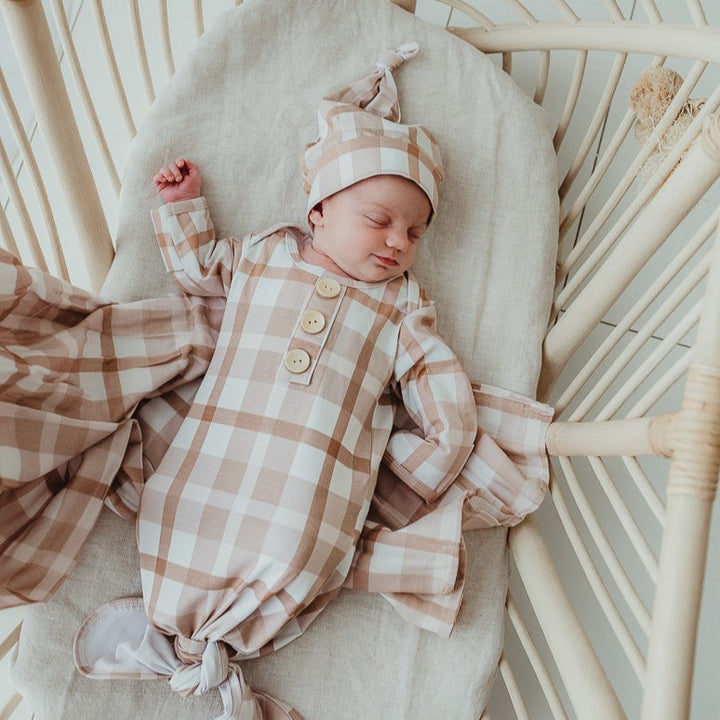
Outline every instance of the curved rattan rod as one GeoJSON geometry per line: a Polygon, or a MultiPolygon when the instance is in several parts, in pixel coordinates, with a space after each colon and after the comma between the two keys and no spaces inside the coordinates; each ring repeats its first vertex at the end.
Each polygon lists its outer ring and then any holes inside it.
{"type": "Polygon", "coordinates": [[[564,530],[567,534],[572,548],[595,597],[636,677],[641,683],[644,672],[644,659],[635,640],[610,595],[571,517],[564,498],[559,488],[555,487],[551,492],[552,501],[564,530]]]}
{"type": "Polygon", "coordinates": [[[9,720],[24,698],[18,693],[13,691],[13,694],[5,705],[0,710],[0,720],[9,720]]]}
{"type": "Polygon", "coordinates": [[[656,24],[625,20],[612,22],[598,21],[583,21],[570,25],[566,23],[541,21],[528,26],[518,24],[496,27],[491,33],[479,28],[452,28],[451,32],[485,53],[550,50],[596,50],[626,54],[635,53],[656,56],[671,56],[716,63],[720,62],[720,28],[708,26],[703,28],[665,23],[656,24]]]}
{"type": "Polygon", "coordinates": [[[512,53],[502,53],[502,64],[501,66],[503,71],[509,75],[512,75],[512,53]]]}
{"type": "Polygon", "coordinates": [[[534,95],[533,100],[537,105],[542,105],[547,88],[549,74],[550,58],[550,51],[544,51],[540,53],[538,68],[538,78],[534,95]]]}
{"type": "Polygon", "coordinates": [[[139,0],[128,0],[132,30],[136,56],[140,69],[145,95],[148,105],[152,104],[155,98],[155,92],[150,68],[147,55],[146,48],[139,9],[139,0]]]}
{"type": "MultiPolygon", "coordinates": [[[[495,27],[495,24],[485,15],[468,3],[463,0],[438,0],[442,3],[460,11],[472,20],[476,21],[482,27],[487,30],[495,27]]],[[[504,4],[513,9],[525,23],[532,24],[537,22],[537,20],[524,4],[518,0],[504,0],[504,4]]]]}
{"type": "Polygon", "coordinates": [[[601,458],[597,457],[589,457],[588,459],[601,487],[620,522],[634,549],[654,585],[657,585],[658,573],[658,560],[636,522],[612,479],[610,474],[601,458]]]}
{"type": "Polygon", "coordinates": [[[49,270],[28,210],[19,187],[3,142],[0,141],[0,177],[5,185],[11,202],[23,230],[25,242],[31,253],[34,262],[38,268],[46,272],[49,270]]]}
{"type": "Polygon", "coordinates": [[[687,0],[688,8],[692,19],[695,25],[703,26],[708,24],[704,10],[699,0],[687,0]]]}
{"type": "Polygon", "coordinates": [[[160,0],[158,6],[163,54],[166,70],[168,80],[174,76],[175,72],[175,67],[169,28],[169,22],[168,5],[167,0],[160,0]]]}
{"type": "MultiPolygon", "coordinates": [[[[508,537],[518,574],[521,579],[572,705],[578,717],[586,718],[597,717],[606,720],[618,720],[625,717],[622,707],[602,665],[579,619],[564,590],[556,567],[534,517],[530,515],[521,523],[510,529],[508,537]],[[587,692],[588,685],[594,689],[592,694],[587,692]]],[[[551,468],[551,489],[555,483],[551,468]]]]}
{"type": "Polygon", "coordinates": [[[120,75],[108,28],[106,19],[101,0],[92,0],[91,5],[94,19],[99,36],[101,46],[119,110],[129,139],[133,138],[136,133],[136,129],[125,90],[120,75]]]}
{"type": "Polygon", "coordinates": [[[668,474],[667,493],[667,524],[661,549],[660,572],[653,617],[654,631],[649,644],[646,677],[646,688],[641,715],[644,720],[670,720],[688,717],[691,703],[692,672],[706,563],[713,501],[716,493],[720,466],[720,338],[717,313],[720,300],[720,245],[715,245],[706,294],[708,301],[703,311],[684,388],[681,415],[682,419],[675,431],[676,452],[668,474]]]}
{"type": "Polygon", "coordinates": [[[538,397],[547,398],[559,372],[590,332],[625,290],[638,271],[681,222],[720,175],[720,115],[716,112],[706,124],[698,141],[693,143],[681,161],[612,249],[608,257],[588,281],[562,316],[547,332],[543,348],[544,360],[538,385],[538,397]]]}
{"type": "Polygon", "coordinates": [[[50,162],[65,180],[59,188],[72,222],[82,258],[87,269],[90,286],[97,291],[105,277],[114,253],[106,216],[102,206],[62,75],[49,26],[42,4],[38,2],[20,4],[3,2],[1,7],[20,68],[26,80],[26,88],[50,162]]]}
{"type": "Polygon", "coordinates": [[[444,4],[450,7],[445,24],[445,28],[449,30],[449,25],[452,15],[453,10],[457,10],[464,14],[471,20],[477,23],[482,28],[487,31],[491,30],[496,26],[489,18],[474,7],[462,0],[439,0],[444,4]]]}
{"type": "Polygon", "coordinates": [[[504,0],[505,4],[512,8],[524,21],[525,23],[532,24],[537,23],[537,19],[523,3],[518,0],[504,0]]]}
{"type": "Polygon", "coordinates": [[[635,485],[658,522],[661,528],[665,526],[665,506],[640,465],[636,457],[632,456],[621,456],[621,459],[635,485]]]}
{"type": "MultiPolygon", "coordinates": [[[[699,318],[700,303],[689,314],[684,316],[680,322],[675,325],[668,338],[661,340],[659,346],[646,358],[641,367],[636,370],[615,393],[594,419],[598,421],[608,420],[616,414],[623,403],[627,401],[649,375],[673,349],[672,342],[679,343],[684,335],[690,331],[699,318]]],[[[643,326],[602,377],[597,388],[593,388],[587,403],[583,402],[572,415],[571,419],[575,421],[582,419],[600,399],[620,373],[636,357],[635,353],[653,336],[655,330],[664,320],[665,313],[658,311],[647,326],[643,326]]],[[[696,274],[692,274],[692,281],[706,273],[710,260],[706,260],[696,274]]],[[[668,298],[677,307],[684,298],[679,296],[668,298]]]]}
{"type": "MultiPolygon", "coordinates": [[[[716,228],[720,217],[720,208],[705,221],[703,225],[672,259],[659,275],[628,311],[624,312],[622,318],[609,335],[597,348],[554,403],[556,415],[561,415],[592,375],[647,308],[666,288],[707,241],[716,228]]],[[[702,280],[709,266],[709,256],[706,256],[683,278],[671,295],[667,298],[656,312],[659,321],[653,330],[662,322],[661,317],[670,315],[696,284],[702,280]]],[[[583,400],[567,419],[574,421],[582,419],[605,390],[599,391],[598,383],[593,383],[593,387],[589,389],[583,400]]],[[[626,363],[619,365],[617,358],[611,367],[604,372],[603,376],[614,379],[626,363]]],[[[650,328],[653,323],[652,317],[642,326],[650,328]]]]}
{"type": "MultiPolygon", "coordinates": [[[[614,242],[629,225],[661,183],[666,173],[670,172],[680,157],[700,131],[704,120],[715,108],[715,104],[720,98],[720,86],[691,123],[663,162],[652,180],[643,188],[589,257],[573,275],[556,299],[556,309],[562,307],[567,300],[578,288],[614,242]]],[[[677,113],[682,108],[705,68],[706,64],[696,64],[653,133],[640,150],[620,181],[563,262],[558,272],[558,280],[564,280],[579,258],[623,198],[635,179],[643,163],[651,154],[658,140],[669,127],[677,113]]],[[[582,210],[616,156],[635,120],[634,113],[628,109],[608,147],[603,153],[567,218],[561,221],[561,237],[567,228],[568,219],[574,220],[582,210]]]]}
{"type": "MultiPolygon", "coordinates": [[[[618,411],[621,404],[627,400],[630,396],[649,375],[641,376],[636,385],[628,389],[624,386],[616,392],[626,391],[621,399],[618,400],[618,395],[614,395],[611,401],[613,405],[609,411],[607,405],[602,412],[602,417],[595,418],[593,423],[580,422],[574,418],[569,424],[602,426],[603,423],[612,423],[629,422],[636,419],[640,419],[642,416],[638,414],[625,418],[625,421],[619,420],[610,420],[613,414],[618,411]]],[[[650,450],[657,449],[657,453],[648,452],[646,447],[642,444],[639,444],[633,449],[629,438],[616,439],[616,443],[619,450],[619,454],[623,454],[621,448],[627,448],[633,450],[633,454],[638,455],[657,454],[669,456],[668,452],[671,452],[671,446],[667,440],[668,445],[663,444],[655,448],[649,438],[648,441],[648,446],[650,450]]],[[[674,346],[670,345],[671,340],[669,340],[662,357],[658,358],[651,355],[648,359],[648,365],[643,368],[647,370],[652,359],[652,370],[671,352],[674,346]]],[[[630,348],[629,345],[625,350],[618,367],[612,370],[616,370],[621,367],[625,367],[629,361],[633,360],[634,356],[629,352],[630,348]]],[[[679,330],[678,335],[682,331],[688,331],[692,326],[692,318],[685,318],[686,325],[679,330]]],[[[595,403],[599,400],[602,393],[599,391],[592,396],[595,403]]],[[[641,347],[643,343],[639,341],[636,345],[637,335],[633,340],[634,347],[641,347]]],[[[613,378],[617,376],[615,372],[611,372],[611,376],[608,380],[608,384],[611,383],[613,378]]],[[[581,417],[586,413],[587,409],[583,407],[583,412],[577,414],[581,417]]],[[[612,444],[608,443],[608,449],[612,450],[612,444]]],[[[595,445],[601,445],[596,439],[595,445]]],[[[618,454],[610,452],[605,454],[618,454]]],[[[635,374],[630,377],[635,379],[635,374]]],[[[677,339],[677,334],[673,339],[677,339]]],[[[658,348],[652,352],[657,352],[658,348]]],[[[643,339],[647,340],[647,336],[643,339]]]]}
{"type": "Polygon", "coordinates": [[[51,6],[56,25],[65,56],[68,60],[71,73],[99,150],[109,180],[116,197],[119,193],[120,181],[116,166],[113,160],[81,67],[62,0],[51,0],[51,6]]]}
{"type": "MultiPolygon", "coordinates": [[[[661,549],[660,572],[653,617],[654,631],[649,644],[646,677],[646,692],[642,707],[642,720],[668,720],[689,715],[695,645],[706,564],[713,501],[716,495],[720,465],[720,334],[718,330],[718,309],[720,305],[720,242],[716,240],[705,292],[706,301],[698,327],[692,353],[686,353],[683,360],[693,358],[686,375],[679,423],[673,432],[676,450],[669,469],[667,485],[667,522],[661,549]]],[[[711,136],[708,140],[718,153],[719,136],[711,136]]]]}
{"type": "Polygon", "coordinates": [[[651,23],[658,23],[663,22],[662,16],[655,4],[654,0],[641,0],[641,4],[648,18],[651,23]]]}
{"type": "MultiPolygon", "coordinates": [[[[596,155],[588,178],[573,202],[571,208],[565,212],[561,206],[561,215],[559,227],[559,239],[562,244],[569,231],[585,211],[589,200],[603,179],[632,127],[634,121],[631,113],[627,113],[618,126],[603,152],[596,155]]],[[[583,230],[581,234],[578,230],[571,250],[566,254],[556,274],[556,282],[558,286],[565,281],[577,259],[594,238],[599,226],[600,228],[624,194],[617,187],[612,194],[610,200],[606,200],[598,210],[589,228],[583,230]]],[[[566,197],[568,189],[567,185],[563,190],[562,201],[566,197]]],[[[574,176],[567,176],[573,183],[576,179],[577,171],[574,176]]],[[[602,123],[603,129],[607,128],[603,116],[602,123]]]]}
{"type": "MultiPolygon", "coordinates": [[[[395,4],[412,14],[414,14],[416,10],[416,0],[390,0],[395,4]]],[[[236,1],[236,5],[240,3],[236,1]]]]}
{"type": "Polygon", "coordinates": [[[15,647],[19,639],[21,631],[22,622],[18,622],[13,628],[13,629],[9,631],[0,644],[0,660],[4,659],[9,652],[15,647]]]}
{"type": "Polygon", "coordinates": [[[630,419],[644,415],[662,398],[673,385],[683,378],[691,364],[692,356],[692,352],[688,351],[680,358],[667,370],[660,377],[637,402],[629,411],[627,415],[630,419]]]}
{"type": "MultiPolygon", "coordinates": [[[[677,114],[682,108],[706,66],[702,63],[696,63],[671,103],[651,136],[640,148],[621,181],[605,202],[591,227],[583,233],[582,237],[565,260],[560,276],[564,277],[574,265],[577,258],[593,238],[595,229],[603,224],[632,183],[645,160],[650,156],[658,141],[670,126],[677,114]]],[[[635,122],[635,114],[628,108],[624,116],[608,146],[603,152],[586,183],[571,207],[560,220],[560,237],[564,235],[586,206],[588,200],[604,176],[635,122]]],[[[643,198],[647,199],[651,191],[651,185],[644,188],[643,198]]],[[[698,125],[694,125],[693,132],[697,132],[698,125]]],[[[634,207],[640,206],[637,198],[634,207]]]]}
{"type": "Polygon", "coordinates": [[[500,673],[505,686],[517,720],[531,720],[524,702],[521,691],[510,664],[503,654],[499,664],[500,673]]]}
{"type": "MultiPolygon", "coordinates": [[[[622,461],[636,488],[640,492],[648,507],[655,517],[661,530],[665,529],[667,512],[665,504],[640,463],[637,456],[620,456],[622,461]]],[[[666,430],[670,443],[674,442],[672,436],[673,429],[672,425],[678,414],[672,412],[668,417],[668,424],[666,430]]],[[[665,486],[663,477],[657,478],[662,484],[662,489],[664,493],[665,486]]]]}
{"type": "Polygon", "coordinates": [[[11,227],[7,219],[5,208],[2,203],[0,206],[0,237],[6,250],[10,252],[18,258],[20,258],[20,252],[11,227]]]}
{"type": "Polygon", "coordinates": [[[580,18],[572,9],[565,0],[553,0],[553,4],[558,7],[561,13],[566,17],[569,22],[578,22],[580,18]]]}
{"type": "Polygon", "coordinates": [[[669,473],[667,490],[669,513],[671,505],[677,508],[683,497],[710,505],[716,497],[720,467],[720,367],[693,363],[689,368],[682,408],[675,432],[677,448],[674,465],[669,473]]]}
{"type": "MultiPolygon", "coordinates": [[[[22,622],[18,622],[15,626],[0,642],[0,661],[4,659],[17,645],[20,635],[22,622]]],[[[10,718],[15,710],[21,703],[23,698],[19,693],[15,692],[0,710],[0,720],[4,720],[6,718],[10,718]]]]}
{"type": "MultiPolygon", "coordinates": [[[[612,383],[635,357],[638,350],[652,337],[659,326],[670,317],[670,316],[697,286],[706,275],[709,265],[709,257],[705,256],[700,262],[685,278],[649,319],[641,326],[632,339],[593,385],[581,402],[569,417],[572,422],[584,419],[612,383]]],[[[636,313],[631,311],[629,321],[624,317],[620,324],[613,329],[614,340],[619,340],[622,332],[628,330],[636,313]]],[[[591,363],[601,362],[604,357],[597,360],[593,357],[591,363]]],[[[594,419],[604,420],[609,419],[610,415],[594,419]]]]}
{"type": "Polygon", "coordinates": [[[584,422],[580,423],[570,423],[556,422],[551,424],[547,433],[547,449],[549,454],[555,456],[616,456],[620,453],[636,453],[619,455],[637,489],[662,528],[665,521],[665,509],[663,504],[637,460],[636,455],[643,454],[670,457],[672,452],[671,425],[675,416],[674,413],[654,416],[610,421],[603,423],[584,422]]]}
{"type": "MultiPolygon", "coordinates": [[[[560,184],[559,189],[559,198],[562,205],[567,194],[584,164],[589,154],[595,145],[597,137],[601,130],[611,104],[627,58],[626,54],[618,54],[609,73],[602,95],[599,99],[592,117],[588,125],[587,130],[575,156],[574,160],[560,184]]],[[[560,243],[566,231],[561,221],[560,232],[560,243]]]]}
{"type": "MultiPolygon", "coordinates": [[[[714,242],[711,260],[711,265],[705,290],[706,303],[704,307],[692,353],[693,359],[694,371],[703,368],[703,377],[707,374],[715,375],[720,373],[720,333],[718,333],[718,309],[720,305],[720,227],[714,242]]],[[[703,378],[697,378],[693,381],[700,383],[698,390],[706,392],[713,388],[719,394],[711,398],[714,411],[720,395],[720,389],[714,385],[710,387],[703,384],[703,378]]],[[[715,142],[720,143],[720,138],[715,137],[715,142]]]]}
{"type": "Polygon", "coordinates": [[[198,39],[204,32],[204,21],[202,0],[195,0],[194,7],[194,20],[196,36],[198,39]]]}
{"type": "Polygon", "coordinates": [[[613,21],[621,21],[625,19],[625,18],[620,8],[617,4],[616,0],[605,0],[605,4],[608,8],[610,16],[613,21]]]}
{"type": "Polygon", "coordinates": [[[576,53],[576,57],[573,74],[563,110],[558,122],[553,139],[553,146],[556,153],[559,151],[573,115],[577,104],[587,62],[588,52],[581,52],[576,53]]]}
{"type": "MultiPolygon", "coordinates": [[[[570,544],[601,608],[638,679],[642,679],[644,668],[644,660],[635,640],[622,617],[597,569],[573,520],[561,489],[555,477],[550,489],[552,501],[564,530],[569,538],[570,544]]],[[[570,473],[575,472],[570,467],[570,473]]],[[[557,458],[562,462],[563,458],[557,458]]]]}
{"type": "Polygon", "coordinates": [[[613,397],[593,419],[600,421],[607,420],[614,416],[629,399],[650,376],[653,371],[676,347],[682,339],[697,323],[699,319],[702,305],[702,300],[693,306],[679,321],[675,322],[670,332],[662,339],[658,345],[643,361],[616,392],[613,397]]]}
{"type": "Polygon", "coordinates": [[[69,280],[69,275],[56,224],[52,212],[46,188],[36,160],[5,79],[4,74],[0,68],[0,100],[7,120],[11,127],[25,167],[29,174],[39,205],[55,264],[55,273],[65,280],[69,280]]]}
{"type": "Polygon", "coordinates": [[[557,691],[539,652],[523,619],[522,614],[514,600],[512,593],[508,592],[506,606],[508,615],[522,647],[528,659],[554,718],[558,720],[569,720],[557,691]]]}
{"type": "MultiPolygon", "coordinates": [[[[564,279],[628,191],[645,161],[652,153],[658,140],[670,126],[677,113],[682,108],[705,68],[705,64],[697,63],[691,71],[650,138],[645,142],[624,174],[598,212],[590,225],[582,234],[558,271],[558,278],[564,279]]],[[[700,111],[675,145],[654,176],[643,188],[593,253],[573,276],[556,301],[556,306],[561,307],[569,296],[578,288],[604,254],[599,248],[606,250],[631,222],[660,184],[666,173],[670,172],[682,154],[701,130],[703,120],[714,108],[712,98],[700,111]]],[[[561,223],[561,237],[565,232],[569,220],[573,221],[583,210],[588,200],[616,157],[635,121],[635,114],[629,108],[609,144],[600,157],[591,175],[573,206],[561,223]]]]}
{"type": "Polygon", "coordinates": [[[447,14],[443,27],[447,30],[449,26],[454,12],[454,8],[450,7],[447,14]]]}
{"type": "MultiPolygon", "coordinates": [[[[580,481],[570,460],[561,456],[558,460],[562,468],[567,486],[580,513],[591,537],[600,555],[623,599],[635,619],[646,636],[650,634],[651,622],[650,614],[645,606],[615,553],[582,488],[580,481]]],[[[580,560],[583,567],[588,562],[593,566],[593,572],[598,572],[588,553],[584,561],[580,560]]],[[[618,627],[622,626],[630,637],[626,626],[623,621],[618,627]]],[[[616,607],[614,602],[610,600],[612,607],[616,607]]],[[[608,593],[607,599],[611,598],[608,593]]]]}
{"type": "Polygon", "coordinates": [[[571,457],[639,455],[648,455],[671,457],[672,447],[668,429],[673,414],[662,414],[657,416],[626,419],[618,419],[600,422],[578,422],[556,421],[549,426],[546,435],[546,448],[549,455],[571,457]]]}

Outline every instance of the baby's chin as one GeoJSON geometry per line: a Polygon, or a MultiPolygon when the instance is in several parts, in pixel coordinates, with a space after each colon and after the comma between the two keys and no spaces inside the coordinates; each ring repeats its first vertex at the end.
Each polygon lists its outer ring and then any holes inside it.
{"type": "Polygon", "coordinates": [[[357,280],[365,282],[380,282],[387,281],[399,276],[403,275],[406,269],[400,266],[390,267],[378,266],[369,270],[358,269],[357,274],[347,273],[352,277],[357,280]]]}

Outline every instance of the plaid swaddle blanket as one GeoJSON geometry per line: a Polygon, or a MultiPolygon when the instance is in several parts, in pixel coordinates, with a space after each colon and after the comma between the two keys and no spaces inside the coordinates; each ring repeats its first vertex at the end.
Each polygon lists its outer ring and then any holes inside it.
{"type": "MultiPolygon", "coordinates": [[[[190,298],[179,296],[125,306],[113,305],[21,266],[4,255],[2,331],[3,390],[2,501],[0,507],[3,559],[1,573],[4,605],[47,598],[66,575],[104,500],[131,518],[144,480],[157,466],[191,406],[199,382],[185,382],[207,374],[225,306],[225,297],[190,298]],[[28,335],[24,319],[42,316],[41,328],[28,335]],[[92,397],[93,413],[84,411],[92,397]],[[39,368],[44,382],[36,382],[39,368]]],[[[367,489],[352,524],[356,547],[345,550],[334,571],[307,596],[313,599],[301,613],[277,599],[280,612],[259,616],[260,637],[274,642],[286,631],[283,642],[302,630],[340,585],[385,593],[407,619],[447,635],[459,608],[462,589],[462,528],[514,523],[540,503],[547,480],[543,435],[551,414],[548,408],[493,388],[475,388],[481,422],[492,432],[479,432],[474,452],[454,484],[446,483],[463,466],[467,453],[426,476],[412,473],[424,465],[411,459],[424,452],[414,416],[399,421],[406,429],[391,446],[374,495],[367,489]],[[370,514],[358,523],[372,502],[370,514]]],[[[194,632],[199,618],[218,617],[218,596],[209,592],[204,578],[190,594],[187,609],[177,614],[176,598],[186,590],[156,604],[161,614],[169,608],[194,632]]],[[[161,581],[155,597],[168,597],[165,587],[192,587],[196,576],[165,561],[161,572],[148,571],[161,581]]],[[[216,522],[208,522],[218,539],[209,541],[198,523],[188,533],[181,554],[224,543],[216,522]]],[[[208,232],[195,222],[186,225],[189,248],[208,232]]],[[[387,395],[380,407],[392,419],[393,395],[387,395]]],[[[166,517],[154,522],[149,512],[149,527],[173,527],[166,517]]],[[[188,656],[204,655],[205,645],[188,650],[188,656]]],[[[146,601],[154,597],[151,580],[146,601]]],[[[318,338],[305,350],[310,356],[318,338]]]]}
{"type": "Polygon", "coordinates": [[[213,299],[173,296],[118,306],[37,270],[23,266],[10,254],[0,249],[0,555],[0,608],[47,600],[63,582],[105,502],[128,519],[134,519],[144,478],[143,439],[134,412],[146,398],[192,384],[193,379],[204,374],[212,356],[224,304],[213,299]]]}

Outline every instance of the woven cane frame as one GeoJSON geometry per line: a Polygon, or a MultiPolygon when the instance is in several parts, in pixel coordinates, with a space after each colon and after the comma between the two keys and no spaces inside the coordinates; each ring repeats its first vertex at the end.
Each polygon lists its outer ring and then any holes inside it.
{"type": "MultiPolygon", "coordinates": [[[[547,112],[555,128],[561,208],[555,300],[547,335],[540,396],[556,405],[556,419],[546,439],[552,459],[551,494],[539,513],[510,534],[515,564],[508,603],[508,642],[495,694],[485,718],[637,718],[678,720],[689,716],[692,701],[693,666],[712,509],[720,461],[720,275],[717,246],[718,108],[720,104],[720,13],[715,3],[605,0],[595,3],[566,1],[398,0],[397,4],[439,24],[492,57],[547,112]],[[634,115],[627,103],[629,89],[642,68],[662,64],[680,71],[684,83],[651,137],[640,144],[633,136],[634,115]],[[648,177],[642,176],[646,162],[679,111],[700,96],[705,101],[687,130],[648,177]]],[[[19,98],[0,73],[0,94],[10,133],[0,144],[0,236],[3,245],[24,259],[93,289],[99,287],[113,256],[110,228],[123,155],[150,103],[178,66],[182,54],[218,13],[238,2],[84,1],[70,4],[49,0],[47,17],[39,0],[0,0],[16,63],[23,68],[34,117],[19,118],[19,98]],[[113,119],[94,100],[99,76],[116,98],[113,119]],[[120,37],[132,38],[133,69],[119,56],[117,44],[120,37]],[[97,53],[82,53],[82,32],[97,39],[97,53]],[[59,167],[64,187],[58,188],[51,168],[59,167]],[[100,57],[104,73],[92,72],[100,57]]],[[[26,717],[20,697],[0,698],[0,719],[26,717]]],[[[18,635],[15,627],[0,644],[0,662],[6,662],[18,635]]]]}

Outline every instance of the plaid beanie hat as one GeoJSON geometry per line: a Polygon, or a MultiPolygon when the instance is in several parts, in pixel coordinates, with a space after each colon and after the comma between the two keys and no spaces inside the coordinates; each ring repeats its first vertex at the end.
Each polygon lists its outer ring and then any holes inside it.
{"type": "Polygon", "coordinates": [[[432,134],[421,125],[400,125],[400,112],[395,81],[391,73],[407,59],[416,56],[420,46],[415,42],[402,45],[395,50],[383,53],[371,74],[324,98],[318,108],[319,137],[304,149],[302,160],[304,189],[308,194],[307,214],[322,200],[362,180],[379,175],[398,175],[413,181],[425,192],[431,203],[433,216],[437,209],[439,185],[444,176],[438,146],[432,134]]]}

